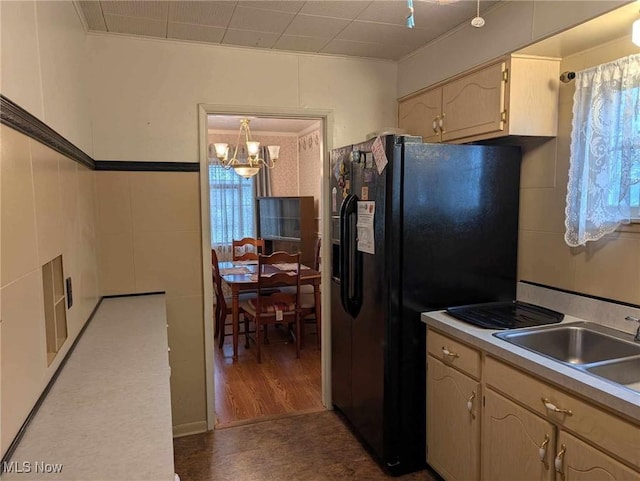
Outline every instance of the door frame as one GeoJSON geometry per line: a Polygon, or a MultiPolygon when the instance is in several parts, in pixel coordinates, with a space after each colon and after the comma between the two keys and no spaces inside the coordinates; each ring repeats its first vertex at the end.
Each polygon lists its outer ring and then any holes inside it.
{"type": "MultiPolygon", "coordinates": [[[[205,383],[207,422],[207,430],[214,430],[215,421],[214,348],[215,350],[213,316],[213,290],[212,283],[208,281],[212,278],[212,269],[210,261],[211,240],[210,235],[210,216],[208,171],[208,114],[287,118],[317,119],[322,122],[321,175],[321,197],[320,202],[322,223],[319,227],[323,238],[321,256],[323,260],[321,268],[321,283],[328,287],[330,278],[330,242],[330,228],[329,181],[331,173],[329,153],[333,147],[332,137],[333,127],[333,110],[253,106],[234,106],[219,104],[198,104],[200,179],[200,193],[202,248],[203,298],[205,361],[205,383]]],[[[321,294],[322,315],[321,322],[321,402],[328,409],[332,409],[331,400],[331,353],[330,296],[330,289],[325,287],[321,294]]]]}

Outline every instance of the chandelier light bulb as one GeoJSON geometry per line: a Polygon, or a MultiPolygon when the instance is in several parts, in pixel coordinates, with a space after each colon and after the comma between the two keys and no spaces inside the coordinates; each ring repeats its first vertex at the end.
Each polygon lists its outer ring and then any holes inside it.
{"type": "Polygon", "coordinates": [[[253,158],[257,157],[259,153],[259,150],[260,142],[256,141],[248,141],[246,142],[248,155],[253,158]]]}
{"type": "Polygon", "coordinates": [[[214,146],[215,146],[216,156],[219,160],[224,161],[228,160],[228,154],[229,148],[227,143],[215,143],[214,146]]]}
{"type": "Polygon", "coordinates": [[[279,145],[270,145],[266,147],[268,148],[269,156],[272,161],[276,161],[279,157],[279,153],[280,147],[279,145]]]}

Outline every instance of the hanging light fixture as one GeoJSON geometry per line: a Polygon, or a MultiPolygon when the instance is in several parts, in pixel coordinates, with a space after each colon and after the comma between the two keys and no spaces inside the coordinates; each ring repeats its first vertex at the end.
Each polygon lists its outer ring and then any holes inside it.
{"type": "Polygon", "coordinates": [[[477,0],[477,4],[476,15],[471,21],[471,25],[476,28],[480,28],[484,26],[485,22],[484,18],[480,16],[480,0],[477,0]]]}
{"type": "Polygon", "coordinates": [[[251,135],[249,126],[250,120],[245,118],[240,120],[240,128],[233,155],[230,160],[228,157],[229,153],[229,145],[226,143],[215,143],[215,152],[221,166],[226,169],[234,169],[237,174],[245,178],[249,178],[257,174],[262,165],[270,169],[274,167],[279,155],[280,146],[276,145],[271,145],[267,146],[269,154],[269,160],[268,162],[259,156],[260,150],[260,142],[251,140],[251,135]],[[245,162],[240,161],[237,156],[240,143],[243,132],[247,149],[247,158],[245,162]]]}
{"type": "Polygon", "coordinates": [[[637,19],[633,22],[632,27],[632,41],[635,45],[640,46],[640,19],[637,19]]]}

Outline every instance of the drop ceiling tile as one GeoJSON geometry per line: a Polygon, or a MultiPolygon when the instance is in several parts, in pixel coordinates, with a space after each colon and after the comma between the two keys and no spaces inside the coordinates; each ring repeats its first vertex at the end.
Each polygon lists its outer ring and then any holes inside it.
{"type": "MultiPolygon", "coordinates": [[[[357,1],[350,0],[352,1],[308,1],[300,11],[300,13],[330,17],[348,19],[350,20],[354,19],[372,3],[377,3],[379,2],[363,1],[361,0],[357,1]]],[[[406,8],[406,2],[402,2],[404,5],[406,8]]],[[[398,3],[396,2],[384,2],[387,3],[398,3]]]]}
{"type": "MultiPolygon", "coordinates": [[[[447,3],[447,0],[431,0],[429,1],[414,1],[414,13],[415,29],[431,29],[435,37],[474,17],[476,13],[476,0],[463,0],[447,3]]],[[[358,16],[357,20],[387,23],[406,26],[406,18],[408,13],[406,2],[390,1],[375,1],[358,16]]],[[[494,0],[481,0],[480,5],[480,11],[484,12],[498,2],[494,0]]]]}
{"type": "Polygon", "coordinates": [[[170,22],[168,25],[168,38],[198,41],[210,43],[221,43],[226,30],[225,28],[200,25],[187,24],[183,23],[170,22]]]}
{"type": "Polygon", "coordinates": [[[450,5],[440,6],[441,10],[434,14],[415,16],[416,30],[427,30],[431,32],[433,38],[437,37],[461,24],[465,23],[475,16],[475,11],[459,8],[455,8],[450,5]]]}
{"type": "MultiPolygon", "coordinates": [[[[382,1],[378,0],[371,3],[356,19],[362,20],[406,26],[406,19],[408,14],[408,10],[406,1],[382,1]]],[[[422,1],[414,1],[414,18],[418,25],[418,19],[424,17],[431,15],[440,9],[449,8],[449,5],[438,5],[433,3],[422,1]]]]}
{"type": "Polygon", "coordinates": [[[351,21],[344,19],[326,17],[305,15],[299,14],[294,18],[285,31],[286,34],[291,35],[313,37],[333,38],[347,26],[351,21]]]}
{"type": "Polygon", "coordinates": [[[241,0],[243,6],[268,10],[296,13],[300,11],[301,7],[306,3],[303,1],[295,1],[291,0],[279,1],[270,1],[266,0],[256,1],[249,1],[241,0]]]}
{"type": "Polygon", "coordinates": [[[225,35],[222,43],[229,45],[236,45],[252,47],[267,48],[271,48],[279,37],[279,34],[249,30],[228,29],[225,35]]]}
{"type": "Polygon", "coordinates": [[[158,20],[146,18],[129,17],[114,15],[105,15],[106,24],[109,32],[121,33],[145,36],[160,37],[166,37],[167,27],[166,20],[158,20]]]}
{"type": "Polygon", "coordinates": [[[118,15],[132,17],[140,17],[156,19],[158,20],[167,19],[169,1],[142,1],[104,1],[100,2],[103,11],[105,15],[118,15]]]}
{"type": "Polygon", "coordinates": [[[79,5],[81,9],[88,26],[89,30],[100,31],[105,31],[107,30],[102,11],[102,9],[99,2],[93,1],[80,1],[79,5]]]}
{"type": "Polygon", "coordinates": [[[191,24],[205,25],[219,27],[227,27],[231,18],[237,2],[231,1],[179,1],[170,3],[169,10],[169,21],[191,24]]]}
{"type": "Polygon", "coordinates": [[[319,52],[328,42],[327,38],[310,37],[289,35],[282,35],[278,40],[274,46],[275,49],[309,52],[319,52]]]}
{"type": "Polygon", "coordinates": [[[294,17],[293,13],[280,12],[237,6],[232,17],[229,28],[241,30],[253,30],[263,32],[282,33],[294,17]]]}
{"type": "Polygon", "coordinates": [[[339,54],[343,55],[396,60],[407,53],[406,48],[402,48],[398,46],[386,45],[373,43],[359,42],[344,40],[334,39],[321,50],[321,53],[339,54]]]}
{"type": "Polygon", "coordinates": [[[361,42],[376,43],[381,43],[387,45],[391,45],[395,44],[402,46],[416,48],[426,43],[433,37],[429,31],[420,29],[410,29],[404,26],[358,21],[354,21],[345,28],[341,33],[337,35],[337,39],[361,42]]]}

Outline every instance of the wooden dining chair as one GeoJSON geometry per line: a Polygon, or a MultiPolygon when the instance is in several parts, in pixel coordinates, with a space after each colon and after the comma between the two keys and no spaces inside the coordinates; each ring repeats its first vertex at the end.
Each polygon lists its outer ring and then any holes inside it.
{"type": "Polygon", "coordinates": [[[264,253],[265,247],[264,239],[257,239],[249,237],[246,237],[239,240],[232,240],[232,250],[233,260],[258,260],[258,255],[264,253]]]}
{"type": "MultiPolygon", "coordinates": [[[[301,346],[304,347],[305,340],[304,333],[304,328],[306,324],[315,324],[316,328],[316,340],[317,348],[320,349],[321,343],[320,333],[321,331],[321,319],[317,315],[314,286],[308,284],[300,285],[300,300],[299,305],[301,313],[301,327],[302,333],[301,342],[301,346]]],[[[321,251],[321,239],[317,237],[314,248],[314,262],[311,268],[317,271],[320,271],[321,251]]],[[[291,288],[284,287],[280,289],[287,292],[292,292],[291,288]]]]}
{"type": "MultiPolygon", "coordinates": [[[[226,333],[226,327],[232,326],[232,319],[227,322],[227,318],[232,315],[232,299],[225,296],[222,286],[222,279],[219,268],[219,263],[216,251],[212,248],[211,252],[212,262],[212,273],[214,293],[216,301],[215,305],[214,322],[214,338],[218,337],[218,346],[222,349],[226,333]]],[[[245,317],[244,322],[244,330],[238,334],[245,334],[245,348],[249,347],[249,321],[245,317]]],[[[239,302],[247,301],[257,295],[254,293],[241,293],[239,296],[239,302]]]]}
{"type": "Polygon", "coordinates": [[[258,294],[256,298],[244,301],[240,305],[244,316],[255,323],[257,354],[257,361],[261,364],[261,348],[263,331],[260,326],[271,324],[293,324],[295,328],[296,357],[300,358],[300,345],[301,339],[300,335],[301,321],[299,305],[300,277],[300,254],[290,254],[283,252],[277,252],[267,256],[263,255],[258,255],[258,294]],[[296,264],[296,271],[279,271],[276,265],[281,263],[296,264]],[[294,288],[287,292],[281,290],[281,287],[294,288]]]}

